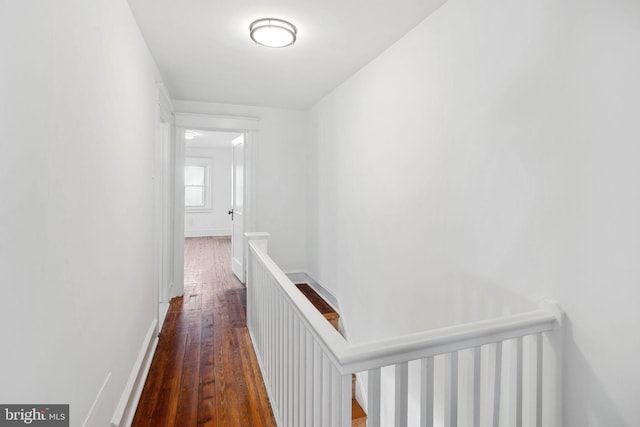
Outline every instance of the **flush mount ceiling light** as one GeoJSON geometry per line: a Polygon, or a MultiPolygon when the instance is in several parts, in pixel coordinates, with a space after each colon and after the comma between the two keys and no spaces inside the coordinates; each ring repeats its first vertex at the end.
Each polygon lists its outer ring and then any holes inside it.
{"type": "Polygon", "coordinates": [[[272,18],[264,18],[252,22],[250,26],[250,36],[253,41],[260,45],[275,48],[281,48],[295,44],[297,33],[297,28],[292,24],[284,20],[272,18]]]}

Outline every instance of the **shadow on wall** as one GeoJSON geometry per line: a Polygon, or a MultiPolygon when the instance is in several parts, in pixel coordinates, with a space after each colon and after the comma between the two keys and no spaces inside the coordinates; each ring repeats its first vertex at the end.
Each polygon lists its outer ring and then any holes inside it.
{"type": "Polygon", "coordinates": [[[627,425],[620,415],[611,397],[607,395],[604,387],[573,339],[573,325],[570,317],[566,316],[564,325],[565,329],[564,334],[565,352],[564,368],[565,384],[571,385],[571,389],[565,385],[564,394],[564,425],[571,427],[593,426],[598,427],[621,427],[627,425]],[[581,393],[573,393],[574,390],[581,390],[581,393]],[[571,423],[567,424],[568,415],[571,423]]]}
{"type": "Polygon", "coordinates": [[[439,277],[423,278],[426,284],[420,288],[422,293],[418,294],[415,289],[393,289],[393,293],[385,302],[387,308],[381,307],[382,312],[393,313],[392,319],[388,316],[377,316],[370,320],[374,322],[369,330],[365,331],[363,336],[351,337],[356,343],[378,339],[382,336],[392,336],[456,325],[525,312],[539,308],[538,301],[533,301],[515,293],[496,283],[479,277],[467,276],[457,273],[449,273],[439,277]],[[403,304],[396,308],[394,304],[403,304]]]}

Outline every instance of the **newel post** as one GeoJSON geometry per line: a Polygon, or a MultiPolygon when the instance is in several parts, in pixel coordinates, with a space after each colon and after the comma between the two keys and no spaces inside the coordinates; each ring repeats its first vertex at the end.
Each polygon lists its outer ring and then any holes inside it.
{"type": "Polygon", "coordinates": [[[268,240],[270,236],[270,233],[264,232],[246,232],[245,235],[248,247],[253,242],[255,246],[266,254],[268,254],[268,240]]]}
{"type": "Polygon", "coordinates": [[[563,391],[564,374],[563,370],[564,348],[564,312],[560,306],[556,301],[548,300],[543,300],[540,304],[541,307],[546,309],[553,313],[556,318],[556,325],[554,329],[544,334],[543,335],[543,359],[542,363],[543,367],[543,414],[542,425],[552,427],[561,427],[563,424],[563,391]]]}
{"type": "Polygon", "coordinates": [[[245,237],[247,241],[246,250],[246,260],[247,278],[246,282],[247,296],[247,325],[251,334],[257,334],[258,310],[258,295],[260,291],[255,287],[261,284],[254,281],[259,280],[260,276],[255,270],[255,265],[253,261],[254,255],[250,246],[254,246],[258,250],[267,253],[268,239],[271,234],[264,232],[246,232],[245,237]]]}

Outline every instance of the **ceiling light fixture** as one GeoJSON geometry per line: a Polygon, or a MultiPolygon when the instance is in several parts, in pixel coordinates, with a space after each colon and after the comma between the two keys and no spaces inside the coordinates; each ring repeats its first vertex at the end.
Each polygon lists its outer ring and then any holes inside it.
{"type": "Polygon", "coordinates": [[[259,19],[251,23],[250,28],[250,38],[256,43],[263,46],[275,48],[280,48],[289,46],[295,43],[297,36],[297,28],[292,24],[284,20],[272,18],[259,19]]]}

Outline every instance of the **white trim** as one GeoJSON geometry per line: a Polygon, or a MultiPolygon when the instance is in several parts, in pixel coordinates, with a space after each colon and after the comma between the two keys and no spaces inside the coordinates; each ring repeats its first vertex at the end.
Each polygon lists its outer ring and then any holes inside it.
{"type": "Polygon", "coordinates": [[[141,348],[119,402],[111,421],[111,427],[127,427],[131,425],[152,361],[158,341],[158,323],[157,319],[153,319],[142,344],[141,348]]]}
{"type": "MultiPolygon", "coordinates": [[[[197,113],[175,112],[176,147],[174,160],[175,170],[179,170],[184,165],[185,153],[185,144],[184,133],[186,129],[245,133],[245,152],[244,165],[245,172],[244,201],[244,220],[243,229],[246,233],[255,229],[255,219],[256,195],[254,190],[257,186],[255,170],[256,166],[255,161],[257,157],[257,132],[259,128],[259,119],[251,117],[211,115],[197,113]]],[[[177,296],[184,294],[184,257],[183,259],[185,229],[184,188],[183,177],[175,173],[174,180],[175,190],[174,223],[175,241],[174,290],[171,296],[177,296]]],[[[248,250],[244,241],[245,277],[247,266],[246,261],[248,250]]]]}
{"type": "Polygon", "coordinates": [[[100,401],[109,381],[111,376],[111,372],[109,372],[106,377],[97,395],[88,412],[82,425],[84,427],[89,427],[95,425],[95,419],[94,421],[95,411],[96,407],[99,405],[100,401]]]}
{"type": "Polygon", "coordinates": [[[185,238],[196,237],[206,237],[231,236],[231,229],[190,229],[185,231],[185,238]]]}
{"type": "Polygon", "coordinates": [[[176,124],[175,131],[175,149],[173,153],[173,165],[174,205],[173,226],[174,238],[173,242],[174,246],[173,290],[169,296],[173,297],[184,295],[184,244],[185,222],[185,208],[184,203],[185,199],[184,188],[184,173],[177,173],[183,170],[185,159],[185,142],[184,133],[185,129],[176,124]]]}
{"type": "Polygon", "coordinates": [[[175,277],[174,267],[175,263],[175,249],[173,227],[175,222],[173,181],[175,173],[175,167],[172,160],[175,155],[175,139],[174,108],[169,94],[162,81],[156,81],[156,92],[156,127],[155,146],[156,154],[153,168],[154,172],[155,188],[154,196],[155,200],[156,224],[156,241],[154,245],[156,249],[155,260],[156,278],[155,301],[158,305],[157,319],[160,325],[162,315],[160,306],[170,300],[175,277]]]}
{"type": "Polygon", "coordinates": [[[259,130],[259,119],[250,117],[226,116],[220,116],[204,114],[176,112],[175,115],[176,125],[185,128],[192,128],[196,130],[209,130],[247,132],[259,130]]]}
{"type": "Polygon", "coordinates": [[[171,121],[173,112],[175,110],[169,94],[163,82],[159,81],[155,83],[158,90],[157,104],[160,108],[159,109],[161,117],[164,121],[171,121]]]}

